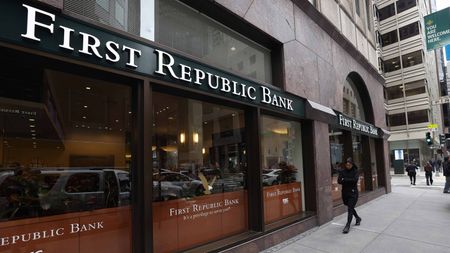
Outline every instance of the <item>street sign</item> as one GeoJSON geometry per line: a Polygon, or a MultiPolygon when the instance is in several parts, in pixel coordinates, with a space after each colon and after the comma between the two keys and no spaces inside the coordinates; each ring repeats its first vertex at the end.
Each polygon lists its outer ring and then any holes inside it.
{"type": "Polygon", "coordinates": [[[448,8],[438,11],[424,17],[425,31],[426,38],[427,50],[433,50],[444,46],[450,43],[450,6],[448,8]]]}
{"type": "Polygon", "coordinates": [[[435,105],[442,104],[450,103],[450,96],[442,96],[444,97],[440,97],[438,100],[432,101],[431,100],[431,105],[435,105]]]}
{"type": "Polygon", "coordinates": [[[438,128],[438,124],[428,124],[427,127],[429,129],[434,129],[438,128]]]}

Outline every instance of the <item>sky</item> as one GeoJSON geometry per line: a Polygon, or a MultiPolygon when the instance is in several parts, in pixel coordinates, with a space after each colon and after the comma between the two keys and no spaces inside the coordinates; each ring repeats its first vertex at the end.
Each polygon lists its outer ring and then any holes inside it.
{"type": "Polygon", "coordinates": [[[450,7],[450,0],[436,0],[437,8],[439,10],[444,9],[442,8],[450,7]]]}

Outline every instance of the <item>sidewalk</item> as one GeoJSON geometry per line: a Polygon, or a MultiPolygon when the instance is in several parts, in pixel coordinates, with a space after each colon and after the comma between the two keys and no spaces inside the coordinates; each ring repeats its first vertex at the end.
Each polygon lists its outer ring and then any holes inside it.
{"type": "Polygon", "coordinates": [[[340,253],[351,253],[355,252],[374,253],[405,253],[426,252],[441,253],[450,253],[450,194],[442,194],[445,180],[444,176],[436,177],[433,186],[427,186],[423,171],[417,177],[416,185],[411,187],[408,176],[404,175],[392,175],[392,192],[355,209],[362,218],[361,226],[357,227],[353,226],[354,220],[349,234],[342,234],[342,230],[346,222],[346,214],[336,217],[329,223],[301,234],[263,252],[292,253],[296,252],[317,253],[340,253]]]}

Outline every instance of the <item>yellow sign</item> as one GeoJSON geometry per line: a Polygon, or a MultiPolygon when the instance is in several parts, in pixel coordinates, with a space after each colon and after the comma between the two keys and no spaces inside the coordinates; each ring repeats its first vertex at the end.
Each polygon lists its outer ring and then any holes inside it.
{"type": "Polygon", "coordinates": [[[429,129],[434,129],[438,128],[438,124],[430,124],[426,127],[429,129]]]}

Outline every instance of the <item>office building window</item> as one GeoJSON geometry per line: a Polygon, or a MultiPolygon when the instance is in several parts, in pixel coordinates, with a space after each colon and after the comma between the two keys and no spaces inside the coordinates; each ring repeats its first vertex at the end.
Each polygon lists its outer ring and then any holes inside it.
{"type": "Polygon", "coordinates": [[[403,40],[419,34],[419,25],[418,21],[400,28],[399,31],[400,36],[400,40],[403,40]]]}
{"type": "Polygon", "coordinates": [[[395,86],[386,88],[386,96],[388,100],[396,99],[404,97],[403,96],[403,92],[402,85],[397,85],[399,86],[395,86]]]}
{"type": "Polygon", "coordinates": [[[405,88],[405,92],[406,96],[411,96],[425,93],[426,91],[425,84],[425,80],[418,80],[420,81],[410,82],[405,84],[406,90],[405,88]]]}
{"type": "Polygon", "coordinates": [[[360,16],[360,0],[355,0],[355,11],[358,16],[360,16]]]}
{"type": "Polygon", "coordinates": [[[397,126],[407,125],[406,124],[406,120],[405,113],[400,113],[396,114],[388,115],[388,126],[392,127],[397,126]]]}
{"type": "Polygon", "coordinates": [[[400,69],[400,58],[398,57],[394,57],[396,58],[389,59],[383,62],[383,68],[385,73],[386,73],[398,70],[400,69]]]}
{"type": "Polygon", "coordinates": [[[365,0],[366,8],[366,12],[367,26],[370,31],[372,31],[372,26],[373,18],[370,14],[370,8],[372,7],[369,0],[365,0]]]}
{"type": "MultiPolygon", "coordinates": [[[[406,97],[425,93],[426,92],[424,80],[419,80],[421,81],[410,82],[405,84],[405,93],[406,97]]],[[[386,88],[386,96],[388,100],[395,99],[397,99],[403,97],[403,86],[401,85],[396,85],[398,86],[394,86],[386,88]]]]}
{"type": "Polygon", "coordinates": [[[412,66],[422,63],[422,50],[418,50],[420,51],[417,51],[403,55],[402,58],[403,68],[411,67],[412,66]]]}
{"type": "Polygon", "coordinates": [[[379,21],[385,20],[386,19],[395,15],[395,9],[394,4],[391,4],[387,6],[378,10],[378,15],[379,21]]]}
{"type": "Polygon", "coordinates": [[[398,41],[397,29],[393,31],[389,32],[385,34],[381,35],[382,47],[387,46],[392,44],[398,41]]]}
{"type": "Polygon", "coordinates": [[[157,5],[156,21],[157,19],[156,41],[167,46],[171,47],[204,60],[210,63],[239,73],[245,76],[253,78],[268,83],[272,83],[271,58],[271,51],[257,44],[202,14],[187,7],[178,1],[168,0],[158,0],[157,5]]]}
{"type": "Polygon", "coordinates": [[[416,6],[416,0],[398,0],[396,4],[397,4],[397,13],[400,13],[415,6],[416,6]]]}
{"type": "Polygon", "coordinates": [[[412,111],[408,112],[408,124],[413,124],[429,122],[428,115],[428,110],[425,109],[425,110],[412,111]]]}

